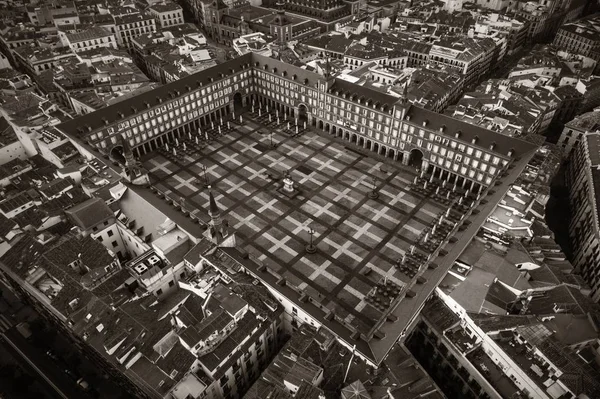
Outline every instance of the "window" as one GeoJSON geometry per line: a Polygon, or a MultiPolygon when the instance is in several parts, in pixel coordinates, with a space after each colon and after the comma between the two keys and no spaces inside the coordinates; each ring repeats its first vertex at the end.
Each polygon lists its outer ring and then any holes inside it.
{"type": "Polygon", "coordinates": [[[112,230],[109,230],[107,233],[108,237],[112,237],[114,234],[112,230]]]}
{"type": "Polygon", "coordinates": [[[173,287],[174,286],[174,282],[172,279],[169,283],[169,287],[173,287]]]}
{"type": "Polygon", "coordinates": [[[162,289],[160,289],[156,291],[156,295],[158,296],[162,295],[162,289]]]}
{"type": "Polygon", "coordinates": [[[118,245],[117,241],[113,241],[112,244],[113,248],[117,247],[118,245]]]}

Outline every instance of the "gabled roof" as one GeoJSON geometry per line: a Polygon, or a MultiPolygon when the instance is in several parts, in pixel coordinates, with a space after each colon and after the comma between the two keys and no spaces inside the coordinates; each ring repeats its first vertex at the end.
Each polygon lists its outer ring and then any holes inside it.
{"type": "Polygon", "coordinates": [[[87,230],[101,223],[114,216],[114,213],[102,199],[94,197],[71,208],[65,212],[72,222],[83,230],[87,230]]]}

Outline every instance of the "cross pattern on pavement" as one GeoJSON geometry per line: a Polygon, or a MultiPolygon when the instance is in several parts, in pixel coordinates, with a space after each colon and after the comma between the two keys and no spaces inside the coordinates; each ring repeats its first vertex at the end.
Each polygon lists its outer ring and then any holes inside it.
{"type": "Polygon", "coordinates": [[[244,116],[245,125],[226,135],[215,139],[197,155],[184,162],[167,160],[154,154],[143,161],[149,171],[152,183],[162,191],[169,191],[173,197],[185,197],[187,205],[197,207],[199,214],[208,210],[208,191],[202,183],[194,185],[194,181],[204,182],[203,164],[206,168],[212,189],[223,216],[236,231],[238,245],[267,263],[291,283],[318,295],[323,306],[334,309],[339,316],[348,319],[360,332],[367,331],[384,314],[365,301],[365,297],[380,279],[386,278],[401,286],[408,283],[409,279],[392,265],[415,243],[419,234],[443,209],[436,203],[412,194],[407,188],[416,175],[414,171],[398,164],[391,166],[348,149],[334,139],[308,131],[297,137],[290,136],[282,129],[273,129],[273,141],[280,144],[273,149],[270,145],[270,128],[261,125],[244,116]],[[289,170],[298,190],[297,195],[287,196],[281,192],[283,174],[289,170]],[[304,250],[309,240],[308,226],[315,230],[313,238],[318,253],[309,254],[304,250]],[[373,189],[373,179],[380,198],[372,199],[367,196],[373,189]],[[368,267],[374,271],[367,276],[360,272],[368,267]]]}

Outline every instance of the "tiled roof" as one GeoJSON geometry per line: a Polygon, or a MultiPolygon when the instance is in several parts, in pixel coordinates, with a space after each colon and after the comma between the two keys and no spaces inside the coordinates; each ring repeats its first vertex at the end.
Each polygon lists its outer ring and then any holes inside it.
{"type": "Polygon", "coordinates": [[[50,182],[42,185],[38,190],[47,197],[49,198],[54,196],[74,185],[70,179],[58,178],[50,182]]]}
{"type": "Polygon", "coordinates": [[[78,128],[87,127],[95,129],[105,126],[104,119],[111,123],[122,119],[117,115],[123,111],[127,116],[131,114],[132,107],[140,112],[146,109],[146,103],[153,107],[159,105],[157,98],[168,100],[172,98],[171,94],[177,92],[183,93],[187,92],[186,86],[195,89],[198,87],[198,82],[204,85],[208,84],[212,80],[217,81],[221,78],[220,74],[231,69],[238,71],[242,68],[242,65],[250,65],[253,54],[250,53],[226,62],[214,68],[210,68],[171,83],[164,85],[135,97],[127,99],[118,103],[104,108],[58,125],[58,129],[66,133],[75,137],[79,136],[78,128]]]}
{"type": "Polygon", "coordinates": [[[92,27],[87,30],[71,34],[67,34],[67,38],[69,42],[74,43],[91,40],[97,39],[114,35],[105,28],[101,27],[92,27]]]}
{"type": "Polygon", "coordinates": [[[24,211],[13,217],[13,220],[22,228],[32,227],[36,229],[40,227],[45,219],[46,219],[47,215],[44,211],[34,206],[24,211]]]}
{"type": "Polygon", "coordinates": [[[71,208],[65,212],[70,219],[78,226],[84,230],[90,229],[91,228],[114,216],[115,215],[102,199],[94,197],[71,208]]]}
{"type": "Polygon", "coordinates": [[[17,227],[17,223],[13,220],[7,218],[1,214],[0,215],[0,239],[4,239],[8,233],[17,227]]]}
{"type": "Polygon", "coordinates": [[[174,377],[185,374],[191,367],[196,359],[197,358],[178,341],[177,342],[174,347],[170,350],[166,356],[160,358],[156,363],[165,373],[174,377]],[[174,372],[178,372],[175,375],[174,372]]]}
{"type": "Polygon", "coordinates": [[[572,127],[584,130],[587,132],[591,132],[600,130],[600,111],[591,111],[577,116],[571,121],[566,124],[567,127],[572,127]]]}
{"type": "Polygon", "coordinates": [[[55,246],[44,253],[44,257],[56,266],[64,269],[68,269],[68,265],[79,258],[83,264],[91,270],[98,268],[103,268],[110,265],[114,260],[114,255],[109,254],[107,249],[99,242],[90,236],[82,237],[72,235],[65,237],[55,246]]]}
{"type": "Polygon", "coordinates": [[[486,333],[500,331],[510,329],[514,329],[515,327],[527,325],[537,322],[536,316],[520,315],[492,315],[481,313],[469,313],[469,317],[486,333]]]}
{"type": "Polygon", "coordinates": [[[24,278],[29,269],[42,254],[45,247],[28,234],[23,234],[0,259],[3,264],[20,277],[24,278]]]}
{"type": "Polygon", "coordinates": [[[26,161],[17,158],[10,161],[0,166],[0,179],[3,179],[9,177],[22,170],[30,167],[30,164],[26,161]]]}
{"type": "Polygon", "coordinates": [[[560,285],[544,292],[545,296],[534,296],[528,304],[528,311],[533,314],[542,315],[555,313],[555,308],[574,314],[585,314],[589,312],[598,312],[600,309],[600,305],[595,303],[588,297],[582,294],[579,289],[564,285],[560,285]]]}
{"type": "Polygon", "coordinates": [[[155,4],[149,7],[150,10],[156,11],[160,13],[167,12],[177,11],[182,9],[179,5],[175,3],[170,1],[166,1],[161,3],[155,4]]]}
{"type": "Polygon", "coordinates": [[[339,92],[339,95],[357,96],[357,100],[363,98],[364,102],[370,100],[374,104],[379,103],[381,107],[385,105],[391,107],[399,101],[397,97],[366,87],[357,85],[342,79],[336,78],[334,84],[330,87],[329,92],[334,93],[339,92]]]}
{"type": "Polygon", "coordinates": [[[13,211],[24,205],[29,204],[32,200],[27,192],[23,192],[18,195],[0,202],[0,210],[5,213],[13,211]]]}
{"type": "Polygon", "coordinates": [[[424,305],[421,315],[427,319],[436,329],[441,332],[453,326],[460,321],[457,315],[446,306],[443,301],[436,296],[434,296],[424,305]]]}

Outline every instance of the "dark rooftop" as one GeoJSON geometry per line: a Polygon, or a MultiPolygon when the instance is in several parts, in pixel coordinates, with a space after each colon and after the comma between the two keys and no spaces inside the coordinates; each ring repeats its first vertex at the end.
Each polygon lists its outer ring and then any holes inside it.
{"type": "Polygon", "coordinates": [[[83,230],[87,230],[105,221],[114,216],[114,214],[102,199],[94,197],[86,201],[74,206],[65,212],[72,222],[83,230]]]}

